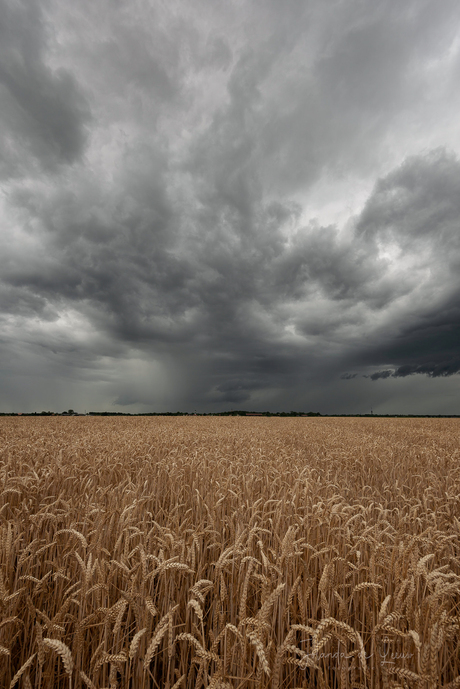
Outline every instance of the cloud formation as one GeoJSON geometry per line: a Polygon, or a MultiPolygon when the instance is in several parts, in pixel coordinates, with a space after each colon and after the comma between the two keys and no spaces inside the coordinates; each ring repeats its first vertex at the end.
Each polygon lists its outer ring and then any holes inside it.
{"type": "Polygon", "coordinates": [[[86,137],[85,127],[89,119],[89,108],[84,95],[72,72],[63,68],[52,69],[46,62],[47,42],[47,31],[40,5],[27,3],[13,3],[8,0],[0,0],[0,95],[2,102],[2,154],[0,160],[0,177],[27,175],[31,167],[35,172],[54,171],[59,164],[70,164],[81,158],[85,147],[86,137]]]}
{"type": "Polygon", "coordinates": [[[411,2],[400,5],[387,1],[364,9],[360,3],[286,2],[223,3],[201,0],[193,9],[180,0],[163,5],[146,3],[36,2],[0,0],[0,48],[1,140],[0,355],[1,409],[67,406],[137,410],[160,409],[295,408],[353,412],[361,405],[394,412],[402,399],[416,411],[456,411],[460,398],[437,386],[433,409],[422,408],[412,383],[459,373],[460,139],[456,122],[460,48],[453,31],[460,13],[457,3],[411,2]]]}

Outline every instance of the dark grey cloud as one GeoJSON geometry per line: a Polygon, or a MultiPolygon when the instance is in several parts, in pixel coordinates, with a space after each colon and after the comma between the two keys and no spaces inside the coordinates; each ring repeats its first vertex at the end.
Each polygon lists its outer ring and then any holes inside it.
{"type": "Polygon", "coordinates": [[[58,163],[70,164],[82,156],[87,138],[86,126],[90,119],[90,110],[83,92],[73,74],[62,68],[53,69],[46,62],[47,26],[39,3],[1,1],[0,6],[0,96],[2,103],[2,123],[0,165],[0,175],[5,176],[27,174],[29,165],[53,169],[58,163]]]}
{"type": "MultiPolygon", "coordinates": [[[[420,408],[420,385],[443,385],[451,397],[450,375],[458,371],[460,140],[456,132],[457,95],[454,89],[459,51],[453,31],[460,14],[457,3],[409,2],[403,6],[390,0],[364,8],[362,3],[274,3],[213,3],[203,0],[193,9],[179,0],[166,5],[45,2],[34,4],[2,2],[0,69],[3,138],[0,255],[2,407],[37,405],[46,386],[48,401],[65,404],[64,388],[76,396],[66,406],[142,409],[251,407],[353,411],[356,404],[390,411],[397,398],[420,408]]],[[[441,388],[437,387],[437,409],[443,407],[441,388]]]]}
{"type": "Polygon", "coordinates": [[[405,364],[394,371],[390,370],[377,371],[369,376],[372,380],[385,379],[391,377],[403,377],[416,374],[425,374],[431,377],[446,377],[460,372],[460,358],[453,358],[452,360],[436,363],[432,361],[417,365],[415,364],[405,364]]]}
{"type": "Polygon", "coordinates": [[[395,376],[395,372],[391,369],[388,369],[384,370],[375,372],[369,376],[365,376],[365,377],[369,377],[371,380],[386,379],[390,377],[395,376]]]}
{"type": "Polygon", "coordinates": [[[363,355],[363,363],[391,364],[395,369],[378,370],[369,376],[373,380],[391,377],[405,377],[415,374],[425,374],[431,378],[449,376],[459,372],[460,316],[460,281],[458,272],[460,249],[460,161],[452,153],[439,149],[426,155],[409,158],[396,170],[377,182],[374,192],[368,201],[357,223],[357,240],[391,248],[395,262],[399,261],[406,266],[407,275],[416,275],[419,281],[412,293],[412,299],[391,324],[391,335],[381,336],[363,355]]]}
{"type": "MultiPolygon", "coordinates": [[[[396,242],[402,251],[411,250],[415,241],[419,246],[432,241],[430,248],[449,253],[451,249],[458,249],[460,240],[458,222],[460,206],[460,180],[458,159],[454,154],[439,148],[425,155],[410,157],[396,170],[377,182],[374,192],[368,201],[360,218],[357,229],[362,237],[396,242]]],[[[453,256],[453,260],[458,260],[458,256],[453,256]]]]}
{"type": "Polygon", "coordinates": [[[340,377],[341,379],[346,380],[351,380],[355,379],[358,375],[357,373],[344,372],[340,377]]]}

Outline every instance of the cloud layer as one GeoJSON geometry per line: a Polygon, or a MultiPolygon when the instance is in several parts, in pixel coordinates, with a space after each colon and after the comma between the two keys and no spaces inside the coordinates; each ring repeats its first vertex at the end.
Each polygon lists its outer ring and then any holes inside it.
{"type": "Polygon", "coordinates": [[[72,407],[142,410],[260,408],[349,412],[366,410],[460,413],[458,386],[460,327],[460,138],[457,125],[460,45],[454,33],[460,14],[457,2],[383,2],[364,8],[360,2],[338,3],[213,2],[123,3],[12,2],[0,0],[0,96],[2,100],[0,147],[1,213],[0,256],[0,406],[3,410],[72,407]],[[422,403],[421,389],[431,398],[422,403]]]}

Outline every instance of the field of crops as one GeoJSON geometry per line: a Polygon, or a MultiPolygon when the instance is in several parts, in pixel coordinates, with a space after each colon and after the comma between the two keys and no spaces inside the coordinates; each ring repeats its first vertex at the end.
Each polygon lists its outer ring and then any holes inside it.
{"type": "Polygon", "coordinates": [[[0,687],[46,688],[175,689],[310,688],[460,687],[460,424],[458,420],[201,417],[106,418],[96,417],[4,418],[0,419],[0,687]]]}

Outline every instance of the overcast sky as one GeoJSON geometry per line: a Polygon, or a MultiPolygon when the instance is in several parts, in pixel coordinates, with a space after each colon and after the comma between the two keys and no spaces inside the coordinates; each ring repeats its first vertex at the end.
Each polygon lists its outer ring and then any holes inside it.
{"type": "Polygon", "coordinates": [[[89,410],[142,411],[300,410],[338,413],[460,413],[460,3],[456,0],[36,0],[0,0],[0,411],[89,410]]]}

